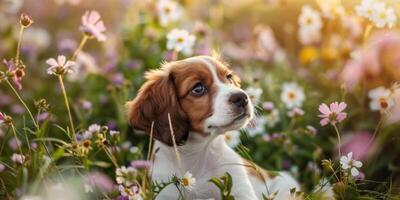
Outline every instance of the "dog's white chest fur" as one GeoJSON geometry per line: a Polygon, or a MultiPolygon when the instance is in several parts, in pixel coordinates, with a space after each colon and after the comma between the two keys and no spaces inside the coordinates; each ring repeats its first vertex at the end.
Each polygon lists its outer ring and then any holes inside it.
{"type": "MultiPolygon", "coordinates": [[[[226,172],[230,173],[233,178],[233,182],[232,195],[237,199],[257,199],[245,169],[243,166],[243,161],[241,157],[229,147],[224,142],[223,136],[218,136],[214,139],[207,140],[196,134],[190,134],[191,136],[184,146],[178,147],[181,160],[181,166],[178,165],[174,149],[156,141],[154,149],[159,149],[155,156],[155,161],[152,173],[152,179],[155,181],[166,181],[170,180],[171,176],[175,174],[180,177],[188,171],[193,174],[196,181],[194,188],[190,191],[185,191],[185,199],[208,199],[210,198],[220,199],[220,190],[208,180],[214,177],[220,177],[226,172]]],[[[175,186],[171,185],[161,192],[157,199],[177,199],[179,193],[175,186]]]]}

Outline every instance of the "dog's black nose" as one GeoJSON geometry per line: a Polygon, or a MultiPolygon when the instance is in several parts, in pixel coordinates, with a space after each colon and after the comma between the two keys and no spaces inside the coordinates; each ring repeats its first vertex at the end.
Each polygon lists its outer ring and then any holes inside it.
{"type": "Polygon", "coordinates": [[[246,94],[242,92],[237,92],[239,93],[232,94],[229,99],[229,102],[234,105],[240,108],[247,106],[248,102],[248,98],[246,94]]]}

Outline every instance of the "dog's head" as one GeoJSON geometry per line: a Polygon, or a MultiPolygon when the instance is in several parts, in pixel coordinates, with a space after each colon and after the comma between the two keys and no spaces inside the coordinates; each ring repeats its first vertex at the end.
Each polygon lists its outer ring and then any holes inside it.
{"type": "Polygon", "coordinates": [[[141,87],[137,96],[134,100],[127,103],[129,121],[134,128],[150,133],[152,123],[154,122],[153,133],[154,138],[168,145],[172,146],[172,140],[168,117],[169,113],[177,144],[181,144],[187,139],[189,132],[193,132],[206,136],[212,134],[219,134],[227,131],[240,129],[246,125],[250,121],[253,116],[253,106],[250,101],[248,96],[240,87],[240,79],[224,64],[215,58],[207,56],[198,56],[183,60],[164,64],[160,69],[148,72],[145,76],[147,80],[141,87]]]}

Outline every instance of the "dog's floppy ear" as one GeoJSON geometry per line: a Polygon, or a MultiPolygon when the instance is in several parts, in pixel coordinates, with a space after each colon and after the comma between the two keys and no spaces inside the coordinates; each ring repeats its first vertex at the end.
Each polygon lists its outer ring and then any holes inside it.
{"type": "Polygon", "coordinates": [[[169,70],[163,67],[162,69],[150,71],[145,74],[147,81],[143,84],[134,100],[127,103],[128,114],[129,122],[134,128],[145,131],[146,133],[150,134],[152,121],[154,122],[153,133],[153,137],[167,145],[172,146],[173,144],[168,117],[168,113],[170,114],[172,126],[177,144],[182,144],[187,139],[189,130],[189,124],[187,116],[182,110],[179,103],[173,78],[170,74],[169,70]]]}

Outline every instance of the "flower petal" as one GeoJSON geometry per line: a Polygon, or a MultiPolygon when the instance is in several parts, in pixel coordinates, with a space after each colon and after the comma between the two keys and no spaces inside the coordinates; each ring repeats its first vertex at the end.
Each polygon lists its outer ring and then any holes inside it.
{"type": "Polygon", "coordinates": [[[57,58],[58,65],[63,66],[64,66],[66,61],[66,57],[62,55],[59,55],[57,58]]]}
{"type": "Polygon", "coordinates": [[[352,169],[351,167],[351,173],[353,177],[354,175],[354,177],[359,175],[359,170],[358,172],[357,168],[353,167],[352,169]]]}
{"type": "Polygon", "coordinates": [[[329,123],[329,119],[327,118],[325,118],[321,120],[320,123],[323,127],[324,126],[328,124],[329,123]]]}
{"type": "Polygon", "coordinates": [[[338,107],[338,111],[336,112],[342,112],[347,106],[348,105],[344,102],[341,102],[338,107]]]}
{"type": "Polygon", "coordinates": [[[362,167],[363,163],[362,165],[362,162],[358,161],[354,161],[353,164],[354,166],[358,168],[362,167]]]}
{"type": "Polygon", "coordinates": [[[331,112],[329,108],[326,104],[324,104],[324,103],[319,106],[319,111],[324,114],[327,115],[329,115],[331,112]]]}
{"type": "Polygon", "coordinates": [[[51,59],[46,60],[46,63],[51,66],[54,67],[52,66],[57,66],[58,65],[57,61],[53,58],[49,58],[51,59]]]}

